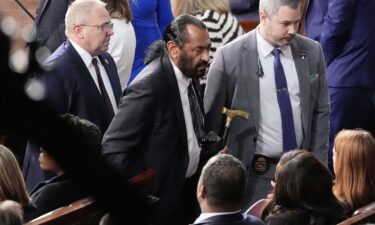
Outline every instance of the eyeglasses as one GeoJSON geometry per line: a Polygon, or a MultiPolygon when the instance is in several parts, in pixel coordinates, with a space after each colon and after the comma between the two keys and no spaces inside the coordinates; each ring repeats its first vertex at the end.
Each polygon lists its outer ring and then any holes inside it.
{"type": "Polygon", "coordinates": [[[102,30],[102,31],[107,32],[108,32],[113,29],[113,24],[112,22],[109,22],[105,23],[101,25],[96,25],[84,24],[80,24],[80,26],[86,26],[95,27],[102,30]]]}

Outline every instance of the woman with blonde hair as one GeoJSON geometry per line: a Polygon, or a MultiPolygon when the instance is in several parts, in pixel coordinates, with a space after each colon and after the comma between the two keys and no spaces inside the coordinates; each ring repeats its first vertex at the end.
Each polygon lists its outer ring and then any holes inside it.
{"type": "Polygon", "coordinates": [[[369,131],[361,130],[342,130],[337,135],[334,142],[333,155],[333,160],[334,170],[336,177],[336,181],[333,189],[335,194],[340,201],[344,203],[347,209],[349,216],[352,212],[361,207],[375,201],[375,164],[373,161],[375,158],[375,140],[369,131]]]}
{"type": "Polygon", "coordinates": [[[2,145],[0,145],[0,201],[11,200],[15,201],[21,204],[24,214],[24,221],[26,222],[31,219],[32,215],[35,210],[35,208],[31,202],[26,190],[25,182],[24,182],[22,174],[16,159],[12,152],[9,149],[2,145]]]}

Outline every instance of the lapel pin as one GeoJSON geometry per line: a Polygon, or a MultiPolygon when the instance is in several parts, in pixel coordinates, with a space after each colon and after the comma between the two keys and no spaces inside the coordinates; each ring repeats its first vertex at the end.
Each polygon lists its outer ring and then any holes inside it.
{"type": "Polygon", "coordinates": [[[306,55],[305,53],[301,53],[300,57],[302,58],[300,59],[305,59],[306,55]]]}
{"type": "Polygon", "coordinates": [[[109,63],[107,59],[104,59],[105,64],[109,64],[109,63]]]}

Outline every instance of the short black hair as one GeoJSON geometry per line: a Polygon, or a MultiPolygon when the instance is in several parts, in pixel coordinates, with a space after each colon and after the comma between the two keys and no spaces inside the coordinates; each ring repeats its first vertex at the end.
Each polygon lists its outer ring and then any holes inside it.
{"type": "Polygon", "coordinates": [[[210,159],[204,167],[202,173],[200,182],[204,185],[207,193],[207,199],[210,205],[219,205],[221,206],[226,205],[241,204],[245,189],[246,183],[246,172],[240,160],[231,155],[227,154],[222,154],[214,156],[210,159]]]}
{"type": "Polygon", "coordinates": [[[70,127],[73,127],[72,131],[73,130],[79,134],[79,136],[83,138],[83,143],[88,144],[94,147],[101,146],[101,136],[102,138],[101,132],[98,126],[91,122],[87,120],[71,114],[65,114],[61,115],[62,120],[70,127]]]}

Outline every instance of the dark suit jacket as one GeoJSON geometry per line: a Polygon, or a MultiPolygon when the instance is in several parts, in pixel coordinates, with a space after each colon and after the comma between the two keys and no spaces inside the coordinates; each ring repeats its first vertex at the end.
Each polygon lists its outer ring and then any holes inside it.
{"type": "MultiPolygon", "coordinates": [[[[54,108],[57,112],[62,114],[67,113],[73,114],[90,121],[97,125],[103,133],[103,135],[112,119],[106,109],[101,95],[87,68],[79,55],[70,43],[64,53],[56,59],[54,70],[48,73],[41,75],[40,80],[45,84],[46,92],[46,102],[54,108]]],[[[37,184],[51,177],[46,176],[40,168],[38,160],[40,148],[28,142],[23,167],[23,172],[26,182],[27,188],[29,191],[37,184]]],[[[107,53],[98,55],[108,75],[114,94],[117,105],[121,95],[121,87],[116,67],[112,57],[107,53]]]]}
{"type": "Polygon", "coordinates": [[[62,42],[66,40],[65,31],[65,25],[64,20],[67,9],[70,3],[75,0],[40,0],[39,6],[37,10],[34,25],[34,31],[36,35],[36,40],[39,45],[43,45],[49,48],[52,53],[62,42]]]}
{"type": "Polygon", "coordinates": [[[58,208],[68,205],[73,202],[85,197],[88,196],[85,192],[78,188],[67,175],[63,174],[63,175],[53,177],[53,178],[36,186],[30,193],[32,200],[36,206],[37,210],[34,214],[34,218],[58,208]]]}
{"type": "Polygon", "coordinates": [[[331,87],[373,87],[375,84],[374,80],[375,68],[375,26],[374,19],[375,1],[369,0],[329,0],[329,5],[327,14],[324,21],[323,31],[321,41],[326,61],[328,78],[328,85],[331,87]]]}
{"type": "Polygon", "coordinates": [[[306,36],[317,41],[319,41],[321,37],[321,35],[323,31],[323,26],[325,17],[328,10],[328,6],[329,0],[308,0],[307,11],[306,9],[305,28],[305,32],[306,36]]]}
{"type": "MultiPolygon", "coordinates": [[[[103,153],[109,163],[113,166],[126,177],[132,176],[146,169],[152,169],[156,171],[156,177],[152,194],[160,198],[160,206],[156,213],[156,223],[166,225],[175,224],[175,212],[179,195],[182,188],[189,161],[187,138],[186,129],[182,105],[176,78],[172,65],[168,57],[164,56],[153,60],[137,77],[130,86],[126,88],[117,113],[114,118],[103,138],[103,153]]],[[[198,84],[194,81],[194,85],[198,84]]]]}
{"type": "Polygon", "coordinates": [[[263,221],[262,221],[258,218],[249,215],[245,215],[241,213],[236,213],[234,214],[224,215],[220,215],[207,218],[200,222],[196,223],[193,224],[197,225],[264,225],[263,221]]]}

